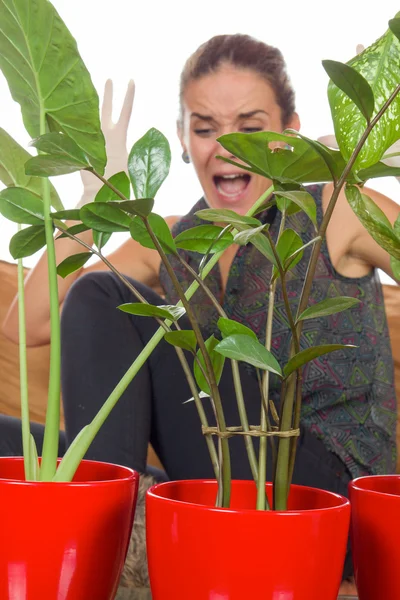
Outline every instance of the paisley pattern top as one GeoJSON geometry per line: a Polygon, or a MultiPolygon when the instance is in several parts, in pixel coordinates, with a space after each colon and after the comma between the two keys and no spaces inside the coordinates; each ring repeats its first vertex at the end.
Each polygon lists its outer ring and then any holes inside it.
{"type": "MultiPolygon", "coordinates": [[[[302,424],[323,441],[328,449],[340,457],[354,477],[369,474],[394,473],[396,458],[396,405],[393,361],[381,285],[376,270],[360,278],[348,278],[338,273],[332,264],[325,241],[320,252],[309,304],[343,295],[358,298],[361,302],[354,307],[338,314],[304,321],[301,348],[331,343],[354,344],[357,348],[336,351],[313,360],[303,368],[302,424]]],[[[250,243],[239,248],[231,266],[222,305],[229,318],[239,321],[252,329],[261,341],[265,341],[266,320],[271,263],[250,243]]],[[[273,327],[272,351],[282,366],[288,361],[290,334],[281,289],[278,285],[276,294],[273,327]]],[[[190,300],[197,318],[205,334],[217,333],[217,313],[208,298],[200,288],[190,300]]],[[[307,248],[302,259],[294,268],[286,280],[292,311],[296,310],[304,279],[311,248],[307,248]]],[[[295,230],[306,243],[316,235],[311,221],[302,211],[287,218],[287,226],[295,230]]],[[[196,216],[195,212],[208,206],[202,198],[173,228],[173,236],[191,227],[206,223],[196,216]]],[[[222,292],[220,270],[217,264],[207,277],[207,284],[217,298],[221,298],[222,292]]],[[[169,303],[176,303],[177,296],[162,265],[159,277],[169,303]]],[[[316,201],[318,223],[322,220],[322,186],[314,185],[307,188],[316,201]]],[[[185,290],[193,280],[175,258],[173,266],[185,290]]],[[[187,262],[197,271],[202,256],[196,252],[180,251],[187,262]]],[[[275,402],[279,401],[279,378],[272,375],[270,382],[270,396],[275,402]]],[[[276,239],[280,222],[280,213],[275,210],[270,227],[271,236],[276,239]]],[[[270,210],[258,217],[263,222],[268,222],[270,210]]]]}

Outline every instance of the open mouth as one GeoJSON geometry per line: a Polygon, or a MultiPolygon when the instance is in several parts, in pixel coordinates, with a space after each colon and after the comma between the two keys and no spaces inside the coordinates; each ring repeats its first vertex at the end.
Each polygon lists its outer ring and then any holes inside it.
{"type": "Polygon", "coordinates": [[[251,175],[245,174],[237,174],[217,175],[213,177],[213,180],[218,192],[222,195],[226,197],[232,198],[244,193],[250,183],[251,175]]]}

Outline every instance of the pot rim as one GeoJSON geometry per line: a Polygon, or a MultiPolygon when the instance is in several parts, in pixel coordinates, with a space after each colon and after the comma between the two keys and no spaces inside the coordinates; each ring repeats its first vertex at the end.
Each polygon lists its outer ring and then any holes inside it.
{"type": "MultiPolygon", "coordinates": [[[[179,500],[158,495],[157,492],[158,489],[178,484],[189,485],[197,484],[200,482],[207,485],[217,485],[216,479],[196,479],[188,480],[169,481],[160,483],[154,485],[147,491],[146,495],[152,498],[162,500],[173,505],[183,505],[192,507],[193,510],[204,510],[234,514],[235,513],[253,513],[281,515],[289,515],[293,516],[301,514],[312,514],[340,510],[350,510],[350,500],[339,494],[317,488],[295,484],[291,484],[291,487],[311,491],[316,491],[322,494],[335,497],[338,501],[337,505],[329,507],[301,510],[297,509],[282,511],[269,510],[259,511],[256,509],[241,509],[216,507],[192,502],[186,502],[179,500]]],[[[232,480],[232,484],[241,485],[255,484],[253,480],[232,480]]],[[[265,486],[272,486],[272,482],[267,482],[265,486]]]]}
{"type": "MultiPolygon", "coordinates": [[[[66,482],[52,481],[28,481],[15,478],[3,477],[0,476],[0,484],[6,482],[15,485],[32,487],[37,485],[50,487],[49,486],[65,487],[70,486],[76,488],[80,487],[112,485],[117,485],[123,483],[135,481],[139,479],[139,473],[128,467],[107,462],[83,459],[80,464],[84,463],[88,465],[104,465],[107,467],[111,467],[115,470],[126,474],[117,478],[113,478],[97,480],[86,479],[88,480],[66,482]]],[[[0,465],[2,461],[12,462],[23,462],[24,458],[20,456],[12,456],[8,457],[0,457],[0,465]]],[[[59,457],[56,464],[58,464],[62,461],[59,457]]]]}
{"type": "Polygon", "coordinates": [[[349,490],[353,489],[359,491],[378,496],[388,496],[394,498],[400,498],[400,495],[388,492],[367,488],[359,484],[364,483],[368,483],[368,481],[379,479],[382,480],[400,479],[400,474],[393,473],[395,474],[371,475],[361,476],[349,482],[349,490]]]}

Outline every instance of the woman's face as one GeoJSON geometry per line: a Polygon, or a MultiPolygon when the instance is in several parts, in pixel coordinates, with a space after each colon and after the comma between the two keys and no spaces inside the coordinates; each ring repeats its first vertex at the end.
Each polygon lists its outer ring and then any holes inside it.
{"type": "MultiPolygon", "coordinates": [[[[217,154],[230,158],[235,158],[217,142],[217,138],[224,134],[235,132],[243,132],[247,133],[265,130],[280,132],[284,129],[281,120],[281,110],[276,101],[273,89],[261,76],[250,70],[240,69],[227,65],[221,67],[218,71],[189,82],[184,93],[183,102],[183,125],[178,132],[184,150],[188,152],[203,190],[207,203],[214,208],[230,208],[241,214],[245,214],[259,197],[269,188],[270,181],[258,175],[251,175],[237,167],[216,158],[217,154]]],[[[286,127],[299,128],[298,118],[295,114],[286,127]]]]}

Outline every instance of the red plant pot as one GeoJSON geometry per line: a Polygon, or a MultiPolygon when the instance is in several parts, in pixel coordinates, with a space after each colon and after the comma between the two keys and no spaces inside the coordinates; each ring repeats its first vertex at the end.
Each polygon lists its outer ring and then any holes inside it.
{"type": "Polygon", "coordinates": [[[115,596],[125,559],[132,526],[138,483],[138,474],[127,468],[110,464],[84,460],[79,467],[72,483],[38,482],[25,482],[23,458],[4,458],[0,459],[0,600],[112,600],[115,596]]]}
{"type": "Polygon", "coordinates": [[[400,519],[400,475],[385,475],[383,476],[369,476],[357,478],[349,484],[352,517],[351,531],[352,549],[355,577],[360,600],[397,600],[400,596],[400,543],[399,539],[400,531],[399,525],[400,519]]]}
{"type": "MultiPolygon", "coordinates": [[[[231,509],[215,509],[217,482],[196,480],[163,483],[152,487],[146,495],[148,564],[153,600],[308,600],[336,600],[341,579],[349,528],[350,508],[348,500],[336,494],[307,487],[292,485],[290,495],[288,512],[256,511],[256,487],[253,481],[232,481],[231,509]]],[[[267,494],[271,496],[271,484],[267,484],[267,494]]]]}

